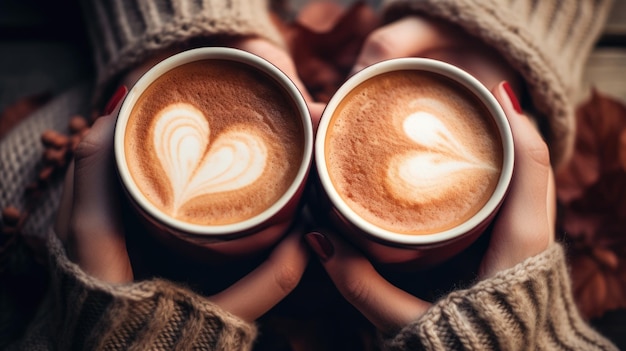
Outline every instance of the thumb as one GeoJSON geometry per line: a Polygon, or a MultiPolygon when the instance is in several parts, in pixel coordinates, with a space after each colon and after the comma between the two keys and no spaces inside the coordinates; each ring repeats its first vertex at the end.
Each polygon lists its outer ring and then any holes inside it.
{"type": "Polygon", "coordinates": [[[556,211],[553,178],[547,146],[536,128],[528,117],[522,114],[517,99],[507,83],[503,82],[494,87],[494,95],[503,108],[510,123],[514,141],[515,167],[508,194],[494,223],[492,237],[481,267],[482,277],[490,276],[501,270],[509,268],[529,257],[536,255],[546,249],[554,239],[554,223],[556,211]]]}
{"type": "Polygon", "coordinates": [[[343,296],[383,333],[388,334],[396,332],[400,329],[425,313],[430,304],[396,287],[390,283],[377,272],[368,259],[344,241],[336,236],[317,232],[312,232],[305,235],[305,240],[318,257],[333,282],[343,296]]]}
{"type": "Polygon", "coordinates": [[[115,189],[117,185],[114,171],[114,162],[113,145],[116,117],[127,88],[123,86],[118,90],[123,94],[118,94],[113,111],[109,114],[97,119],[90,130],[78,145],[75,152],[75,160],[73,176],[73,188],[74,216],[88,214],[90,220],[98,220],[95,224],[107,227],[117,227],[118,222],[110,219],[117,219],[117,211],[118,207],[115,189]]]}
{"type": "Polygon", "coordinates": [[[119,211],[119,190],[114,171],[113,138],[116,112],[126,91],[125,87],[116,96],[115,111],[98,119],[78,146],[75,155],[74,167],[68,183],[72,185],[73,204],[69,222],[68,247],[70,256],[88,273],[106,281],[117,283],[132,281],[132,270],[126,247],[119,211]]]}

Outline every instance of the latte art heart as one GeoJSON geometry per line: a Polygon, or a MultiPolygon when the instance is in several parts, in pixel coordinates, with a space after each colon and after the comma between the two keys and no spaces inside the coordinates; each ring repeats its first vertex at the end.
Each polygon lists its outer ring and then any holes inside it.
{"type": "MultiPolygon", "coordinates": [[[[136,95],[126,121],[124,132],[123,157],[119,157],[132,180],[131,199],[139,205],[138,209],[166,226],[193,225],[196,233],[215,230],[207,227],[256,223],[265,219],[298,194],[294,194],[293,188],[303,180],[301,172],[307,159],[308,123],[291,93],[280,84],[254,65],[227,59],[208,58],[186,63],[172,68],[158,77],[136,95]]],[[[221,233],[223,228],[214,228],[221,233]]]]}
{"type": "Polygon", "coordinates": [[[498,129],[485,105],[463,86],[436,73],[414,70],[403,70],[383,73],[361,83],[350,92],[333,112],[325,138],[325,158],[329,178],[341,199],[359,217],[377,227],[397,233],[424,235],[442,232],[463,223],[479,212],[490,199],[499,182],[503,160],[503,151],[498,129]]]}
{"type": "Polygon", "coordinates": [[[489,172],[498,172],[497,167],[476,157],[458,141],[454,134],[441,120],[431,113],[419,111],[406,117],[403,122],[402,129],[405,134],[419,149],[395,156],[391,159],[387,173],[392,190],[398,197],[414,203],[428,203],[444,196],[455,184],[454,177],[462,177],[464,171],[471,169],[483,170],[489,172]]]}
{"type": "Polygon", "coordinates": [[[242,129],[233,129],[220,133],[212,143],[209,123],[203,113],[193,106],[185,103],[176,103],[165,108],[157,114],[153,138],[155,150],[162,167],[169,180],[173,193],[172,209],[175,214],[187,202],[197,196],[240,189],[255,182],[263,173],[267,159],[267,147],[262,139],[242,129]]]}

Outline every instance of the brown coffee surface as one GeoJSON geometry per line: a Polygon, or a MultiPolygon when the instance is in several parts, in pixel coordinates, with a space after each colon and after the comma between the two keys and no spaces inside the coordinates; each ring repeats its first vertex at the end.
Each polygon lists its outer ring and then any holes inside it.
{"type": "Polygon", "coordinates": [[[481,209],[493,193],[501,172],[503,152],[497,127],[482,103],[463,87],[449,79],[433,73],[406,70],[387,73],[374,77],[357,86],[339,105],[331,119],[325,141],[325,157],[331,181],[341,197],[354,212],[367,221],[386,230],[408,234],[429,234],[449,229],[464,222],[481,209]]]}
{"type": "Polygon", "coordinates": [[[148,201],[169,216],[192,224],[215,225],[231,224],[251,218],[265,211],[284,194],[296,177],[304,152],[303,126],[296,107],[284,89],[267,75],[245,64],[221,60],[203,60],[186,64],[173,69],[156,79],[139,98],[131,112],[125,136],[125,155],[132,178],[148,201]]]}

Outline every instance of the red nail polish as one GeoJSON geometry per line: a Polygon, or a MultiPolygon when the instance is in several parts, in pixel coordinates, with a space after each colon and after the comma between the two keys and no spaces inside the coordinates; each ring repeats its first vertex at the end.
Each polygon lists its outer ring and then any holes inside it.
{"type": "Polygon", "coordinates": [[[116,91],[110,99],[108,103],[106,105],[104,111],[104,115],[108,115],[111,114],[116,107],[120,101],[126,94],[128,90],[126,86],[122,85],[116,91]]]}
{"type": "Polygon", "coordinates": [[[305,239],[308,244],[315,253],[319,256],[322,261],[328,260],[334,253],[334,248],[332,244],[327,237],[320,233],[316,232],[312,232],[305,235],[305,239]]]}
{"type": "Polygon", "coordinates": [[[519,101],[516,96],[509,83],[505,81],[503,84],[503,87],[507,94],[510,100],[512,105],[516,112],[521,114],[522,110],[519,101]]]}

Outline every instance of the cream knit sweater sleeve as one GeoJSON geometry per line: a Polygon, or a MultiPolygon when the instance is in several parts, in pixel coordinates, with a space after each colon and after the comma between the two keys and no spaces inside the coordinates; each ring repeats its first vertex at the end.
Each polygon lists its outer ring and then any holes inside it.
{"type": "Polygon", "coordinates": [[[53,300],[51,306],[55,324],[50,327],[51,349],[62,350],[243,350],[250,350],[257,333],[256,326],[231,315],[198,294],[167,281],[157,279],[123,285],[107,284],[87,275],[76,265],[68,260],[60,242],[52,232],[48,244],[52,258],[52,284],[53,300]]]}
{"type": "Polygon", "coordinates": [[[385,0],[385,12],[388,21],[413,13],[419,13],[444,19],[455,23],[493,47],[523,76],[534,108],[532,112],[537,118],[550,146],[553,164],[559,166],[568,158],[572,151],[575,132],[574,113],[576,100],[580,95],[581,82],[584,65],[592,48],[602,29],[613,0],[552,0],[548,1],[528,0],[385,0]]]}
{"type": "Polygon", "coordinates": [[[433,305],[425,315],[403,329],[396,335],[385,341],[385,350],[585,350],[616,350],[618,349],[583,321],[573,300],[563,248],[555,243],[551,248],[539,255],[528,259],[514,267],[478,283],[469,289],[455,291],[433,305]]]}
{"type": "Polygon", "coordinates": [[[97,76],[96,95],[106,88],[121,74],[135,65],[143,62],[160,51],[177,47],[182,49],[200,45],[217,36],[253,36],[265,38],[280,46],[284,46],[283,39],[270,18],[268,0],[84,0],[80,0],[93,51],[93,58],[97,76]]]}

